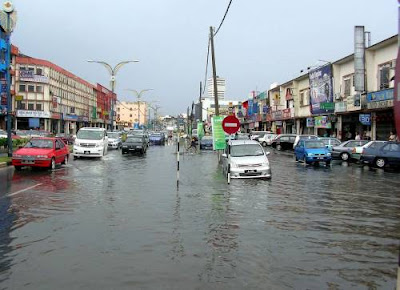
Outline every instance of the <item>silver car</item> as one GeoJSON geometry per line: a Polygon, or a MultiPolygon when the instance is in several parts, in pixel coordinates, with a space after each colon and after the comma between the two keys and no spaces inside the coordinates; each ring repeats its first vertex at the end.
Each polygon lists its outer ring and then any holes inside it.
{"type": "Polygon", "coordinates": [[[332,147],[332,152],[331,150],[332,158],[335,159],[340,159],[344,161],[348,161],[351,159],[353,159],[352,154],[354,148],[357,147],[362,146],[369,142],[368,140],[349,140],[344,142],[337,146],[332,147]]]}
{"type": "Polygon", "coordinates": [[[227,144],[225,151],[222,155],[223,174],[228,177],[228,173],[231,178],[271,178],[271,168],[267,156],[269,152],[265,153],[261,145],[257,141],[251,140],[230,140],[227,144]]]}

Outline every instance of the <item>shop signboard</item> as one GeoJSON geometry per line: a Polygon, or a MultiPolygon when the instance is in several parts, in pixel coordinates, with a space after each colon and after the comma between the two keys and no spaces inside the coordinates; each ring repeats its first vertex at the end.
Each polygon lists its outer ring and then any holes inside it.
{"type": "Polygon", "coordinates": [[[33,71],[29,70],[21,70],[20,73],[20,81],[29,82],[45,83],[49,83],[49,81],[48,77],[41,75],[35,75],[33,71]]]}
{"type": "Polygon", "coordinates": [[[331,111],[332,112],[335,108],[335,104],[332,102],[322,102],[320,105],[321,110],[331,111]]]}
{"type": "Polygon", "coordinates": [[[30,118],[28,119],[29,127],[30,128],[40,128],[40,119],[38,118],[30,118]]]}
{"type": "Polygon", "coordinates": [[[282,126],[282,121],[275,121],[275,125],[278,126],[282,126]]]}
{"type": "Polygon", "coordinates": [[[248,100],[248,108],[247,115],[250,116],[253,114],[253,100],[248,100]]]}
{"type": "Polygon", "coordinates": [[[321,103],[333,103],[332,69],[332,65],[329,64],[324,66],[317,68],[309,72],[310,90],[310,96],[311,108],[312,114],[318,114],[330,112],[333,112],[333,107],[328,110],[321,108],[321,103]]]}
{"type": "Polygon", "coordinates": [[[35,118],[51,118],[51,113],[47,111],[43,111],[25,110],[17,110],[17,112],[16,116],[18,117],[35,118]]]}
{"type": "Polygon", "coordinates": [[[58,119],[56,120],[62,119],[62,114],[60,113],[51,113],[51,119],[58,119]]]}
{"type": "Polygon", "coordinates": [[[361,95],[359,94],[358,94],[351,96],[347,96],[346,102],[347,110],[348,111],[356,111],[361,110],[361,95]]]}
{"type": "Polygon", "coordinates": [[[69,121],[76,121],[78,120],[78,116],[77,115],[73,115],[65,114],[64,116],[64,120],[69,121]]]}
{"type": "Polygon", "coordinates": [[[361,124],[369,126],[371,125],[371,115],[369,114],[359,114],[359,120],[361,124]]]}
{"type": "Polygon", "coordinates": [[[224,130],[223,132],[222,122],[224,118],[223,116],[216,116],[212,117],[212,127],[213,145],[213,149],[216,150],[224,150],[226,146],[225,135],[224,130]]]}
{"type": "Polygon", "coordinates": [[[281,111],[273,111],[272,114],[272,118],[273,120],[282,119],[283,115],[283,112],[281,111]]]}
{"type": "Polygon", "coordinates": [[[347,110],[347,102],[336,102],[335,105],[335,113],[346,112],[347,110]]]}
{"type": "Polygon", "coordinates": [[[391,89],[381,90],[382,91],[368,93],[366,98],[367,102],[367,109],[368,109],[388,108],[393,107],[393,102],[394,92],[392,88],[391,89]]]}
{"type": "Polygon", "coordinates": [[[317,128],[321,128],[330,129],[331,127],[331,122],[329,120],[328,116],[318,116],[314,118],[314,127],[317,128]]]}
{"type": "Polygon", "coordinates": [[[16,95],[15,97],[15,101],[22,101],[23,100],[23,96],[21,95],[16,95]]]}
{"type": "Polygon", "coordinates": [[[314,125],[314,118],[310,117],[311,118],[306,118],[306,127],[311,128],[309,127],[314,127],[315,123],[314,125]]]}

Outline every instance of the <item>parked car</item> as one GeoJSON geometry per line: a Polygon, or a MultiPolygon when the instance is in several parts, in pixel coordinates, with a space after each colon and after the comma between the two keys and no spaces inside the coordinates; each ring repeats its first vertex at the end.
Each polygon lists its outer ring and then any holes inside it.
{"type": "Polygon", "coordinates": [[[147,142],[144,136],[142,135],[128,135],[126,140],[122,144],[122,154],[138,152],[138,153],[142,154],[146,153],[147,147],[147,142]]]}
{"type": "Polygon", "coordinates": [[[400,167],[400,143],[394,142],[386,142],[383,146],[379,147],[380,146],[371,146],[367,148],[364,148],[362,153],[360,157],[360,162],[367,164],[371,166],[375,166],[379,168],[384,168],[388,166],[396,167],[400,167]]]}
{"type": "Polygon", "coordinates": [[[212,136],[203,136],[203,137],[200,141],[200,150],[213,150],[213,140],[212,136]]]}
{"type": "Polygon", "coordinates": [[[300,140],[315,140],[319,139],[318,136],[314,135],[296,135],[296,137],[293,145],[293,149],[295,148],[300,140]]]}
{"type": "Polygon", "coordinates": [[[73,144],[75,139],[73,136],[74,135],[71,135],[63,133],[58,133],[60,134],[56,134],[57,139],[58,138],[61,138],[64,143],[68,145],[71,144],[73,144]]]}
{"type": "Polygon", "coordinates": [[[293,147],[296,137],[296,135],[294,134],[281,134],[277,136],[276,137],[276,138],[272,140],[271,145],[274,149],[275,148],[280,151],[281,150],[292,150],[294,149],[294,145],[293,147]]]}
{"type": "Polygon", "coordinates": [[[368,142],[362,146],[358,146],[353,148],[352,153],[352,159],[359,161],[362,153],[365,148],[370,148],[368,147],[376,148],[378,149],[384,145],[385,145],[386,141],[370,141],[368,142]]]}
{"type": "Polygon", "coordinates": [[[229,171],[230,173],[230,178],[271,178],[271,168],[267,156],[269,152],[266,153],[258,142],[253,140],[230,140],[227,145],[225,151],[222,155],[222,162],[223,172],[226,177],[229,171]]]}
{"type": "Polygon", "coordinates": [[[273,133],[270,131],[251,131],[250,135],[250,139],[253,140],[259,141],[259,138],[263,136],[268,133],[273,133]]]}
{"type": "Polygon", "coordinates": [[[250,140],[250,138],[248,134],[242,133],[238,133],[237,135],[236,133],[234,139],[237,140],[250,140]]]}
{"type": "Polygon", "coordinates": [[[277,135],[273,133],[268,133],[261,135],[258,139],[258,141],[261,145],[265,147],[267,146],[271,146],[273,139],[276,138],[277,135]]]}
{"type": "Polygon", "coordinates": [[[55,169],[56,164],[67,164],[69,156],[69,150],[65,143],[61,139],[57,138],[37,137],[39,138],[32,138],[24,147],[19,149],[15,151],[12,157],[12,165],[14,165],[15,169],[19,170],[23,167],[39,167],[46,168],[55,169]]]}
{"type": "Polygon", "coordinates": [[[165,137],[164,133],[156,132],[150,134],[149,139],[150,145],[165,145],[165,137]]]}
{"type": "Polygon", "coordinates": [[[78,132],[74,143],[73,150],[74,159],[81,157],[102,157],[106,155],[108,150],[108,138],[107,133],[105,128],[89,127],[82,127],[78,132]]]}
{"type": "Polygon", "coordinates": [[[108,148],[115,149],[120,149],[122,145],[122,133],[117,131],[118,132],[107,132],[108,140],[108,148]]]}
{"type": "Polygon", "coordinates": [[[8,137],[7,132],[7,131],[0,129],[0,138],[7,138],[8,137]]]}
{"type": "Polygon", "coordinates": [[[325,162],[326,165],[330,165],[332,159],[331,154],[329,150],[323,142],[319,140],[315,140],[309,139],[311,140],[300,140],[296,146],[294,150],[295,150],[295,160],[297,161],[301,160],[306,164],[319,164],[319,162],[325,162]]]}
{"type": "Polygon", "coordinates": [[[365,144],[370,141],[366,140],[349,140],[344,142],[337,146],[333,146],[331,152],[333,160],[334,159],[340,159],[344,161],[348,161],[353,158],[352,157],[352,151],[354,147],[366,145],[365,144]]]}
{"type": "MultiPolygon", "coordinates": [[[[0,138],[8,138],[7,131],[0,129],[0,138]]],[[[22,137],[15,133],[17,132],[13,131],[11,133],[11,138],[14,139],[18,139],[22,138],[22,137]]]]}
{"type": "Polygon", "coordinates": [[[320,137],[319,140],[322,141],[329,150],[330,151],[332,151],[332,147],[340,145],[342,142],[336,138],[332,137],[320,137]]]}

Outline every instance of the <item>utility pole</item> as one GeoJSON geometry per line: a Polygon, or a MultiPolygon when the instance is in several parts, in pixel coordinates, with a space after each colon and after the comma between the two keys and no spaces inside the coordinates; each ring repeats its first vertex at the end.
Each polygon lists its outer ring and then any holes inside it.
{"type": "Polygon", "coordinates": [[[202,96],[202,83],[200,80],[200,89],[199,98],[200,114],[200,121],[202,121],[202,109],[203,111],[202,104],[202,98],[201,100],[202,96]]]}
{"type": "Polygon", "coordinates": [[[212,57],[213,77],[214,94],[215,106],[215,116],[219,116],[219,109],[218,96],[217,81],[216,76],[217,78],[216,69],[215,57],[214,42],[214,33],[213,28],[214,27],[210,26],[210,37],[211,51],[212,57]]]}

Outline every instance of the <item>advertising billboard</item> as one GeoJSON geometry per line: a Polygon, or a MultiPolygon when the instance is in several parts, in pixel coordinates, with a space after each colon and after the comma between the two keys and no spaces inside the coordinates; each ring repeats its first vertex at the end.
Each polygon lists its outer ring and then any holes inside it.
{"type": "Polygon", "coordinates": [[[325,113],[334,112],[334,108],[321,108],[321,103],[333,103],[333,95],[332,72],[332,65],[331,64],[316,68],[309,73],[310,89],[310,96],[311,110],[312,114],[321,114],[325,113]]]}

